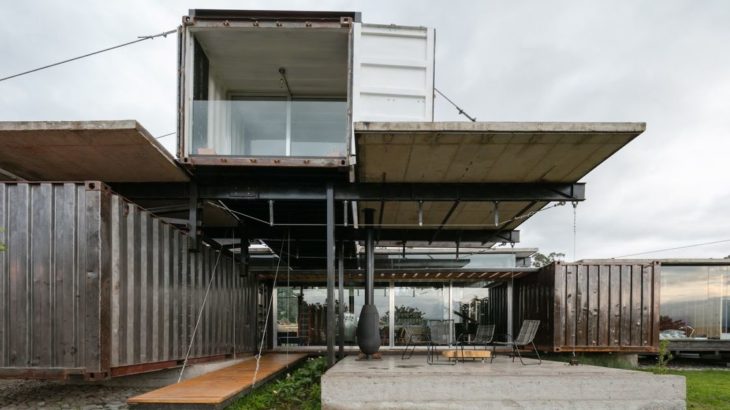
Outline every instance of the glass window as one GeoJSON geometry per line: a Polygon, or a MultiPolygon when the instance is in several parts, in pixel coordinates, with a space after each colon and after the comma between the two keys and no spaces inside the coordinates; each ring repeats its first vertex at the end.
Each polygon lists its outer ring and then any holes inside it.
{"type": "Polygon", "coordinates": [[[395,313],[394,334],[396,345],[406,345],[408,335],[424,335],[432,322],[449,320],[448,303],[448,284],[438,283],[405,283],[395,285],[394,290],[395,313]]]}
{"type": "Polygon", "coordinates": [[[730,275],[729,267],[721,266],[717,267],[705,266],[663,266],[661,278],[660,331],[660,337],[665,339],[684,338],[709,339],[730,338],[728,331],[728,302],[730,298],[728,282],[730,275]]]}
{"type": "MultiPolygon", "coordinates": [[[[309,286],[305,287],[277,287],[276,315],[277,319],[277,343],[281,346],[286,344],[299,345],[326,345],[326,332],[327,292],[326,287],[318,286],[309,286]]],[[[339,314],[340,305],[343,309],[345,326],[344,339],[346,345],[357,345],[356,332],[357,326],[364,301],[364,288],[349,286],[345,288],[345,299],[342,303],[337,300],[335,310],[339,314]]],[[[387,283],[380,286],[376,285],[374,292],[375,296],[374,301],[380,316],[380,322],[381,344],[385,346],[389,344],[388,331],[389,287],[387,283]]],[[[335,334],[339,336],[339,325],[335,334]]]]}
{"type": "Polygon", "coordinates": [[[484,309],[486,305],[483,302],[489,297],[489,289],[484,287],[482,282],[475,284],[464,283],[466,284],[453,283],[452,291],[452,308],[455,330],[455,336],[457,339],[463,334],[475,334],[477,326],[486,320],[484,309]]]}

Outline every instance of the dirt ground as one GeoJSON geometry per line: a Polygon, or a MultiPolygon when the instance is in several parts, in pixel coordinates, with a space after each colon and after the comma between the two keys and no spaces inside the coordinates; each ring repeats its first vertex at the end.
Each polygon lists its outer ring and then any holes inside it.
{"type": "Polygon", "coordinates": [[[150,388],[100,384],[70,384],[58,382],[27,380],[0,380],[0,408],[7,409],[127,409],[126,400],[130,397],[146,391],[150,388]]]}

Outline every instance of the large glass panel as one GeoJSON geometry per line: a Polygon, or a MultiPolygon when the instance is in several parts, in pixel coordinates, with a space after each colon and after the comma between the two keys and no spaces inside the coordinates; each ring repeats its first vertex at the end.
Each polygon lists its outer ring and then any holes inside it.
{"type": "Polygon", "coordinates": [[[340,101],[294,100],[291,107],[291,156],[344,157],[346,154],[344,141],[347,134],[347,123],[346,102],[340,101]]]}
{"type": "Polygon", "coordinates": [[[290,156],[341,157],[346,155],[347,127],[346,101],[299,100],[288,100],[284,98],[247,98],[232,100],[195,100],[192,106],[192,155],[239,156],[290,156]]]}
{"type": "Polygon", "coordinates": [[[485,302],[489,295],[489,289],[484,287],[482,282],[474,284],[472,283],[463,283],[465,284],[454,283],[452,290],[452,310],[454,321],[455,333],[454,337],[457,339],[463,335],[475,335],[477,326],[486,320],[485,302]]]}
{"type": "Polygon", "coordinates": [[[724,289],[723,284],[727,282],[727,271],[722,267],[694,266],[663,266],[661,278],[660,331],[660,337],[664,339],[690,338],[701,339],[717,339],[723,337],[723,324],[728,296],[724,289]]]}
{"type": "Polygon", "coordinates": [[[290,287],[280,287],[276,289],[277,295],[277,342],[279,345],[292,344],[298,345],[300,343],[298,323],[299,309],[299,295],[298,290],[290,287]]]}
{"type": "MultiPolygon", "coordinates": [[[[320,286],[309,286],[305,287],[277,287],[277,342],[281,346],[287,343],[295,345],[326,345],[326,287],[320,286]]],[[[343,307],[345,329],[344,334],[345,345],[356,345],[356,330],[361,310],[364,303],[364,291],[362,287],[350,287],[345,287],[345,300],[336,304],[335,311],[339,314],[339,308],[343,307]]],[[[381,318],[380,323],[381,344],[387,346],[389,342],[388,331],[389,287],[387,283],[376,287],[374,291],[375,296],[374,301],[381,318]]],[[[335,333],[339,336],[339,325],[335,333]]]]}
{"type": "MultiPolygon", "coordinates": [[[[449,319],[448,294],[448,283],[405,283],[394,286],[395,315],[394,334],[396,345],[404,345],[408,342],[407,335],[422,335],[427,333],[432,325],[449,319]]],[[[440,331],[444,328],[439,324],[436,328],[440,331]]]]}

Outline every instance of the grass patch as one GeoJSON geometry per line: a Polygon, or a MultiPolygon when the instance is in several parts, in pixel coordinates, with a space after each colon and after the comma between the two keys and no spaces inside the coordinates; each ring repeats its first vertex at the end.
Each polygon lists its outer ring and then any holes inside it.
{"type": "Polygon", "coordinates": [[[298,367],[284,377],[274,381],[264,384],[230,405],[226,409],[266,410],[270,409],[283,410],[297,409],[308,410],[317,410],[321,408],[321,400],[320,379],[326,368],[326,360],[322,357],[314,359],[309,359],[302,365],[298,367]]]}
{"type": "Polygon", "coordinates": [[[685,376],[686,380],[687,394],[687,409],[730,409],[730,371],[720,370],[685,370],[659,369],[653,368],[648,370],[658,374],[665,374],[685,376]]]}

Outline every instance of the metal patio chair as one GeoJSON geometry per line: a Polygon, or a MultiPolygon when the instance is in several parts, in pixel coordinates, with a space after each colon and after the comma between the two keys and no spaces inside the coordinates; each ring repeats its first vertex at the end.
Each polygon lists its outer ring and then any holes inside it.
{"type": "Polygon", "coordinates": [[[521,364],[526,365],[522,359],[522,356],[519,348],[531,345],[539,361],[537,364],[541,364],[541,359],[537,349],[534,343],[534,339],[541,321],[538,320],[524,320],[519,333],[516,339],[512,339],[511,335],[507,334],[508,341],[504,342],[498,342],[500,341],[493,342],[493,357],[496,352],[496,345],[507,346],[512,347],[512,358],[514,363],[515,355],[519,357],[521,364]]]}
{"type": "MultiPolygon", "coordinates": [[[[495,324],[491,324],[489,325],[478,325],[473,341],[467,340],[468,334],[463,334],[458,342],[458,344],[461,349],[463,355],[464,346],[472,346],[475,350],[479,347],[483,346],[484,350],[488,350],[488,348],[493,342],[495,330],[495,324]]],[[[494,350],[492,353],[490,362],[494,361],[494,350]]]]}
{"type": "Polygon", "coordinates": [[[430,365],[455,365],[456,361],[451,362],[450,360],[446,361],[439,360],[440,358],[438,348],[438,346],[451,346],[450,340],[453,327],[453,320],[435,320],[430,322],[428,327],[429,331],[429,338],[427,348],[427,363],[430,365]]]}
{"type": "Polygon", "coordinates": [[[403,360],[411,358],[415,350],[416,346],[428,346],[430,342],[430,336],[428,333],[428,328],[421,326],[416,327],[412,326],[403,326],[403,339],[406,343],[405,349],[402,353],[401,358],[403,360]]]}

